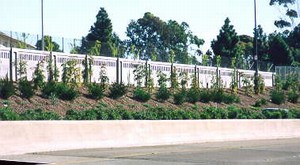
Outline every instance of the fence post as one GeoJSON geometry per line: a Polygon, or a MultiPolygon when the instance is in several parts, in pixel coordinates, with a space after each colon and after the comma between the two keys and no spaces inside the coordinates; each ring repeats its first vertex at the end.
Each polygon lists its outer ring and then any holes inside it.
{"type": "Polygon", "coordinates": [[[14,52],[15,56],[15,81],[19,80],[18,79],[18,77],[17,74],[18,76],[17,69],[18,71],[18,67],[17,64],[18,66],[18,61],[17,52],[14,52]]]}
{"type": "Polygon", "coordinates": [[[13,81],[13,59],[12,61],[13,55],[13,51],[11,46],[10,50],[9,63],[9,77],[10,81],[13,81]]]}
{"type": "Polygon", "coordinates": [[[118,55],[116,62],[116,83],[120,84],[119,83],[119,57],[118,55]]]}

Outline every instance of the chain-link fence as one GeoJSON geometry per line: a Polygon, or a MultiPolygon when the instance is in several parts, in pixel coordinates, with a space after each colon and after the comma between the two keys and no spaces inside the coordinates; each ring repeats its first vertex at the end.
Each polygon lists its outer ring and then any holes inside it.
{"type": "MultiPolygon", "coordinates": [[[[236,66],[238,69],[251,70],[255,70],[254,61],[251,59],[237,59],[236,62],[236,66]]],[[[274,67],[273,63],[268,62],[264,61],[258,61],[258,70],[261,71],[271,72],[275,72],[275,67],[274,67]]],[[[231,67],[232,62],[232,58],[226,57],[221,57],[220,66],[224,68],[231,68],[232,66],[231,67]]],[[[212,67],[213,66],[217,66],[216,61],[215,59],[212,59],[210,63],[212,67]]]]}
{"type": "MultiPolygon", "coordinates": [[[[31,34],[24,32],[17,32],[0,30],[0,43],[2,46],[9,47],[11,46],[20,48],[21,47],[28,49],[42,49],[40,48],[42,47],[37,45],[38,41],[42,42],[41,41],[42,36],[37,34],[31,34]]],[[[51,36],[51,41],[57,44],[56,51],[60,52],[69,53],[74,47],[82,45],[81,44],[81,39],[76,39],[63,37],[51,36]]],[[[50,37],[47,35],[43,36],[46,38],[47,36],[50,37]]]]}
{"type": "Polygon", "coordinates": [[[289,77],[294,76],[292,77],[296,76],[300,82],[300,67],[284,66],[276,66],[275,69],[276,75],[282,80],[287,80],[289,77]]]}

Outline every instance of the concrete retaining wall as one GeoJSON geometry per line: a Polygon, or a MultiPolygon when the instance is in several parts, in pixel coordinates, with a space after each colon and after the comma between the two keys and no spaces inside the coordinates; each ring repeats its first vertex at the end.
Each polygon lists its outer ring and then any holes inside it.
{"type": "Polygon", "coordinates": [[[22,154],[26,153],[48,151],[73,149],[94,148],[119,147],[144,146],[190,143],[210,142],[221,141],[250,140],[267,139],[290,138],[300,137],[300,120],[196,120],[191,120],[187,121],[4,121],[0,122],[0,155],[22,154]]]}

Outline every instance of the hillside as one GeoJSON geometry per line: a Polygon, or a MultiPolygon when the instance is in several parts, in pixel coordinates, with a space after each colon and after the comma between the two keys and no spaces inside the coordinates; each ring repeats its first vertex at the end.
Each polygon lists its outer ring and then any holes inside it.
{"type": "MultiPolygon", "coordinates": [[[[226,107],[230,105],[233,105],[237,107],[250,107],[255,104],[256,101],[262,98],[267,99],[267,104],[260,107],[263,108],[277,108],[294,109],[292,108],[300,109],[300,103],[294,104],[286,101],[284,104],[278,105],[271,103],[269,95],[271,88],[267,88],[265,94],[262,94],[250,96],[246,96],[243,89],[238,89],[238,95],[240,99],[240,103],[229,104],[212,102],[206,103],[198,102],[194,104],[188,103],[186,102],[181,105],[175,105],[172,97],[165,102],[161,102],[156,99],[154,94],[152,94],[151,99],[145,103],[134,100],[132,92],[134,88],[130,88],[128,93],[124,96],[118,99],[112,99],[108,97],[108,91],[105,92],[105,96],[101,99],[97,100],[92,99],[87,97],[87,89],[81,88],[79,97],[72,101],[64,101],[56,98],[48,99],[42,97],[40,91],[30,99],[25,99],[21,98],[18,94],[12,96],[7,100],[0,99],[0,108],[8,106],[12,108],[16,113],[21,113],[27,110],[41,109],[47,111],[51,111],[57,113],[62,116],[64,116],[68,110],[86,110],[97,107],[98,105],[102,105],[111,108],[121,107],[128,110],[142,110],[151,107],[163,107],[173,109],[189,109],[196,108],[200,110],[204,107],[212,106],[215,107],[226,107]]],[[[230,93],[227,89],[226,93],[230,93]]]]}

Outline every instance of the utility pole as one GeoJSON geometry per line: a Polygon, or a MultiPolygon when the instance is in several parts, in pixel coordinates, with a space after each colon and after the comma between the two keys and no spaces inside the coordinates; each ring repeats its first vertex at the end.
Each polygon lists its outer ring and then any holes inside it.
{"type": "Polygon", "coordinates": [[[44,38],[44,26],[43,13],[43,0],[41,0],[41,22],[42,28],[41,26],[42,30],[42,51],[44,51],[44,45],[45,47],[44,38]]]}
{"type": "Polygon", "coordinates": [[[259,93],[258,84],[258,51],[257,34],[257,13],[256,4],[256,0],[254,0],[254,24],[255,26],[254,31],[255,29],[254,36],[254,43],[255,41],[253,53],[254,53],[254,66],[255,70],[254,79],[254,90],[257,95],[259,93]]]}

